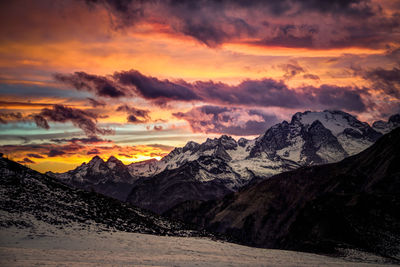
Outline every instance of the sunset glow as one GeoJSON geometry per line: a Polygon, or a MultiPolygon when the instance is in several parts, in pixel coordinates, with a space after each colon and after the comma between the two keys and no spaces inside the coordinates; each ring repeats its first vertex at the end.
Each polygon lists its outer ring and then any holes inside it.
{"type": "Polygon", "coordinates": [[[199,141],[225,134],[240,137],[252,138],[264,132],[269,127],[283,120],[290,120],[291,115],[298,111],[334,109],[346,111],[369,123],[389,116],[400,111],[400,1],[357,0],[351,1],[248,1],[135,1],[17,0],[0,3],[0,151],[9,157],[41,172],[70,170],[97,155],[104,159],[113,155],[126,164],[151,159],[160,159],[177,146],[182,146],[189,140],[199,141]],[[254,122],[252,129],[248,127],[247,121],[254,122]]]}

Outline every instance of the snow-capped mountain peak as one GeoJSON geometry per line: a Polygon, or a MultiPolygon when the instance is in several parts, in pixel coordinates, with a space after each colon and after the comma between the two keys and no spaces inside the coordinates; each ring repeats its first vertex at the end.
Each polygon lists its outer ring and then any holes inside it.
{"type": "Polygon", "coordinates": [[[106,163],[107,165],[110,169],[115,169],[113,168],[118,167],[120,168],[124,166],[124,164],[120,160],[113,156],[110,156],[106,163]]]}

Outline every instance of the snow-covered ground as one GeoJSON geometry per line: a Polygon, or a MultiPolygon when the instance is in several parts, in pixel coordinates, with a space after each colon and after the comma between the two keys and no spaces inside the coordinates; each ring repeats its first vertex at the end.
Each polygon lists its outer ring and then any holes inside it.
{"type": "MultiPolygon", "coordinates": [[[[357,262],[313,254],[279,250],[253,248],[225,242],[215,241],[205,238],[156,236],[143,234],[107,231],[99,230],[95,224],[88,228],[78,224],[69,226],[63,229],[44,223],[38,223],[32,228],[24,228],[20,229],[13,227],[0,229],[0,266],[381,266],[375,263],[357,262]]],[[[380,260],[369,255],[369,260],[380,260]]],[[[360,254],[353,254],[353,258],[360,257],[360,254]]]]}

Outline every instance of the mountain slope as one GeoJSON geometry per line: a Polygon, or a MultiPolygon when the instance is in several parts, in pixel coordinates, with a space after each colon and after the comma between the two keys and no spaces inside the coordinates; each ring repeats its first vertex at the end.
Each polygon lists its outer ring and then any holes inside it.
{"type": "Polygon", "coordinates": [[[221,197],[233,191],[232,184],[239,177],[232,177],[233,175],[237,176],[222,159],[204,156],[200,158],[196,161],[188,162],[181,166],[175,169],[165,171],[150,178],[143,178],[137,181],[127,198],[127,202],[153,211],[157,213],[161,213],[183,201],[192,200],[208,200],[221,197]],[[204,174],[203,178],[198,176],[204,174]]]}
{"type": "Polygon", "coordinates": [[[153,214],[96,193],[71,188],[56,181],[52,178],[39,173],[7,159],[1,157],[0,162],[0,227],[8,227],[12,226],[23,227],[34,227],[37,221],[61,227],[67,227],[73,223],[80,223],[83,227],[94,224],[104,229],[114,229],[123,231],[175,236],[200,235],[193,231],[186,230],[183,224],[169,221],[153,214]]]}
{"type": "Polygon", "coordinates": [[[245,190],[227,196],[221,200],[202,203],[192,202],[180,205],[169,211],[167,215],[200,225],[210,230],[230,235],[243,243],[263,247],[313,251],[328,253],[337,253],[339,248],[357,248],[400,260],[400,144],[400,127],[381,138],[371,147],[361,153],[334,164],[307,167],[277,175],[245,190]]]}

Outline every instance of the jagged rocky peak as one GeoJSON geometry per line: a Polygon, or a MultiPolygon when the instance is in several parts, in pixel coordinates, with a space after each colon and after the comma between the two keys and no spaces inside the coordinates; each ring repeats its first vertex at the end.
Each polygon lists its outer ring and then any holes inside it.
{"type": "Polygon", "coordinates": [[[107,168],[107,166],[105,162],[104,162],[102,158],[101,158],[97,155],[91,159],[87,165],[88,168],[91,169],[95,171],[103,170],[107,168]]]}
{"type": "Polygon", "coordinates": [[[114,169],[116,167],[124,167],[125,165],[120,160],[113,156],[110,156],[106,163],[107,165],[110,169],[114,169]]]}
{"type": "Polygon", "coordinates": [[[222,149],[229,150],[236,149],[237,147],[237,143],[231,136],[223,135],[219,138],[212,138],[214,139],[207,138],[207,140],[199,146],[201,151],[214,150],[219,148],[220,146],[222,149]]]}
{"type": "Polygon", "coordinates": [[[291,160],[303,164],[317,164],[338,161],[349,155],[352,155],[361,151],[369,146],[379,138],[382,134],[376,131],[366,123],[360,121],[355,117],[347,113],[340,111],[332,111],[326,110],[321,112],[311,111],[299,112],[293,115],[290,122],[284,121],[273,126],[257,139],[250,153],[250,158],[261,156],[265,154],[268,158],[273,159],[278,158],[291,160]]]}
{"type": "Polygon", "coordinates": [[[324,127],[324,126],[318,119],[311,124],[307,130],[307,134],[303,136],[305,141],[303,148],[300,155],[304,158],[307,165],[315,163],[323,163],[332,162],[340,160],[344,158],[348,155],[339,142],[337,138],[333,135],[331,131],[324,127]]]}
{"type": "Polygon", "coordinates": [[[93,165],[97,164],[104,163],[103,159],[97,155],[95,156],[89,161],[88,165],[93,165]]]}
{"type": "Polygon", "coordinates": [[[238,145],[236,141],[231,136],[223,135],[218,139],[220,145],[225,149],[228,150],[236,149],[238,145]]]}
{"type": "Polygon", "coordinates": [[[183,152],[190,151],[193,153],[197,151],[200,145],[197,143],[193,141],[189,141],[183,148],[183,152]]]}
{"type": "Polygon", "coordinates": [[[395,114],[391,116],[387,122],[381,120],[377,121],[372,124],[373,129],[379,132],[384,134],[389,132],[394,129],[400,126],[400,114],[395,114]]]}

